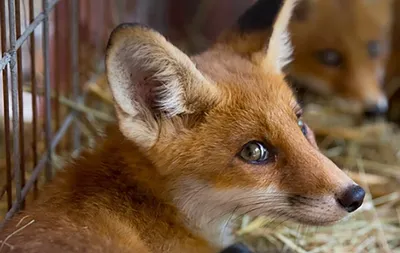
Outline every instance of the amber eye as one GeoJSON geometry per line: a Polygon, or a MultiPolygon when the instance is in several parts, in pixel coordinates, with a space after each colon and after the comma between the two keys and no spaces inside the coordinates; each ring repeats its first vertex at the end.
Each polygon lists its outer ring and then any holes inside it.
{"type": "Polygon", "coordinates": [[[325,65],[333,67],[337,67],[341,65],[343,61],[342,56],[339,52],[333,49],[325,49],[317,52],[317,57],[320,62],[325,65]]]}
{"type": "Polygon", "coordinates": [[[246,161],[250,163],[260,163],[265,162],[267,161],[269,157],[269,153],[267,149],[262,143],[256,141],[252,141],[244,145],[240,153],[240,157],[246,161]]]}
{"type": "Polygon", "coordinates": [[[301,120],[298,120],[298,124],[301,129],[301,130],[306,137],[308,133],[306,124],[301,120]]]}
{"type": "Polygon", "coordinates": [[[367,47],[369,55],[371,58],[375,58],[379,56],[381,53],[381,45],[378,40],[377,42],[373,40],[368,42],[367,47]]]}

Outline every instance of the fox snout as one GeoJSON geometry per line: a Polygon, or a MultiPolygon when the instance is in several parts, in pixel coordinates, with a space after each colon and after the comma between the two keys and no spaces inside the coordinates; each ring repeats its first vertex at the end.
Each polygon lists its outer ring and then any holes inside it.
{"type": "Polygon", "coordinates": [[[238,244],[231,245],[231,246],[224,249],[219,253],[253,253],[247,246],[241,243],[236,243],[238,244]]]}
{"type": "Polygon", "coordinates": [[[364,116],[367,118],[375,118],[383,115],[387,113],[388,109],[388,100],[385,95],[381,95],[378,99],[373,102],[369,102],[365,108],[364,111],[364,116]]]}
{"type": "MultiPolygon", "coordinates": [[[[279,177],[276,181],[276,191],[287,194],[291,209],[287,210],[288,216],[302,223],[322,225],[328,225],[336,222],[360,208],[364,200],[365,192],[363,188],[355,183],[348,175],[315,147],[312,143],[298,142],[293,143],[295,136],[286,139],[287,145],[279,147],[285,154],[280,164],[279,177]]],[[[313,139],[310,135],[307,139],[313,139]]]]}

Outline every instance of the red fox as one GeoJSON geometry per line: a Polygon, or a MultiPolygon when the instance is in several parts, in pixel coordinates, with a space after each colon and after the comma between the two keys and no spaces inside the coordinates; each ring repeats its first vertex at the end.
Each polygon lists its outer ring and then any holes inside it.
{"type": "MultiPolygon", "coordinates": [[[[283,218],[310,225],[331,225],[362,206],[365,191],[318,150],[312,131],[302,119],[302,111],[296,100],[295,95],[285,80],[282,68],[290,61],[292,49],[287,28],[296,0],[279,1],[269,0],[258,3],[269,3],[269,12],[260,19],[245,14],[231,30],[205,52],[189,57],[165,39],[162,35],[148,27],[138,24],[121,24],[111,34],[106,54],[106,71],[118,118],[118,125],[111,126],[107,138],[92,151],[87,151],[58,174],[43,192],[41,200],[10,220],[0,235],[1,252],[135,252],[176,253],[180,252],[207,253],[219,252],[234,243],[232,233],[236,219],[242,215],[265,215],[277,219],[283,218]],[[254,36],[264,38],[262,44],[248,39],[254,36]],[[269,33],[258,30],[272,25],[274,30],[269,33]]],[[[257,12],[257,3],[249,12],[257,12]]]]}
{"type": "Polygon", "coordinates": [[[386,92],[390,98],[389,101],[389,106],[388,119],[395,122],[400,123],[400,67],[399,61],[400,57],[400,1],[398,0],[394,0],[393,9],[394,14],[395,12],[393,23],[392,33],[391,48],[391,52],[389,60],[387,65],[386,78],[385,86],[386,92]]]}
{"type": "Polygon", "coordinates": [[[318,93],[327,95],[331,94],[359,104],[367,117],[374,117],[386,113],[388,108],[387,99],[382,88],[384,80],[386,63],[390,52],[390,39],[392,20],[392,0],[369,1],[363,0],[354,0],[350,1],[340,0],[303,0],[296,9],[290,28],[294,50],[293,62],[288,65],[287,72],[292,79],[301,87],[305,87],[318,93]]]}

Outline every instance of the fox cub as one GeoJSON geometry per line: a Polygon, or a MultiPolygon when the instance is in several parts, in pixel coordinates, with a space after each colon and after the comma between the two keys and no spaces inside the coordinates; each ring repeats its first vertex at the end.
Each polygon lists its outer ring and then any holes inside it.
{"type": "MultiPolygon", "coordinates": [[[[388,103],[383,88],[386,66],[390,54],[391,30],[393,19],[392,0],[367,1],[363,0],[301,0],[298,5],[289,28],[292,35],[292,43],[294,47],[293,62],[288,65],[287,72],[297,84],[321,94],[332,95],[356,102],[367,117],[374,117],[387,113],[388,103]]],[[[267,5],[268,0],[264,0],[267,5]]]]}
{"type": "Polygon", "coordinates": [[[97,252],[214,253],[229,248],[228,252],[236,252],[230,247],[234,242],[232,232],[236,218],[244,214],[255,215],[267,215],[273,218],[283,218],[310,225],[331,225],[362,206],[365,191],[318,150],[312,132],[302,119],[302,112],[289,85],[285,81],[282,69],[291,59],[292,50],[288,26],[296,0],[279,1],[269,0],[274,3],[262,19],[244,16],[210,48],[201,54],[189,57],[170,43],[156,31],[139,24],[122,24],[112,32],[107,50],[106,67],[108,80],[114,99],[119,124],[111,129],[108,137],[93,150],[84,153],[58,174],[46,188],[39,202],[14,217],[0,235],[2,252],[97,252]],[[262,43],[250,39],[254,34],[264,39],[262,43]],[[273,32],[264,31],[266,26],[273,26],[273,32]]]}
{"type": "Polygon", "coordinates": [[[388,119],[395,122],[400,123],[400,60],[399,62],[400,56],[400,0],[394,0],[393,7],[393,13],[395,13],[393,20],[391,47],[391,52],[389,60],[387,66],[387,70],[385,86],[386,93],[390,97],[389,104],[388,119]]]}

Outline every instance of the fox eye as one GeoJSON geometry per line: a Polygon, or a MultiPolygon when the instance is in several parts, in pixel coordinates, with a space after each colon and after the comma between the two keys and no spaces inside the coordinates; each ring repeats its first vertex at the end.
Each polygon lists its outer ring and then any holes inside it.
{"type": "Polygon", "coordinates": [[[298,120],[298,124],[301,129],[302,132],[306,137],[308,133],[306,125],[302,120],[298,120]]]}
{"type": "Polygon", "coordinates": [[[341,65],[343,60],[342,57],[342,55],[337,51],[333,49],[326,49],[322,50],[317,53],[317,57],[322,64],[333,67],[337,67],[341,65]]]}
{"type": "Polygon", "coordinates": [[[379,56],[381,52],[381,46],[379,42],[380,41],[378,41],[373,40],[368,42],[367,47],[369,55],[371,58],[375,58],[379,56]]]}
{"type": "Polygon", "coordinates": [[[260,163],[265,162],[268,160],[269,156],[269,152],[265,146],[261,143],[256,141],[251,141],[243,146],[242,150],[240,152],[240,157],[247,162],[252,163],[260,163]]]}

